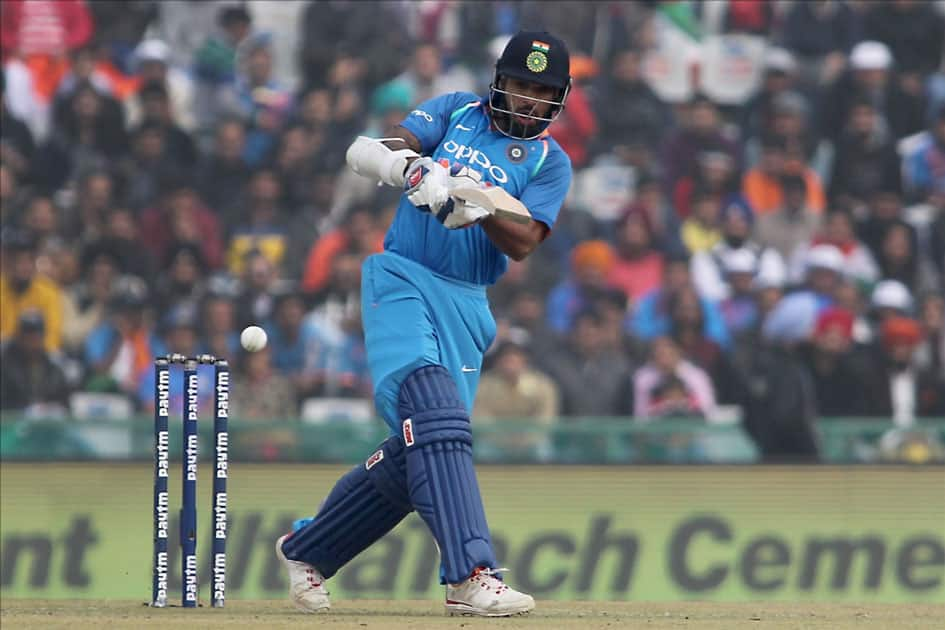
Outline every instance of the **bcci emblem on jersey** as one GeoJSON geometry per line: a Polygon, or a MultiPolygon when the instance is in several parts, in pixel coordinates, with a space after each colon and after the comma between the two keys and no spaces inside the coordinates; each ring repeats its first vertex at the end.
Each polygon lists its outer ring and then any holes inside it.
{"type": "Polygon", "coordinates": [[[519,144],[510,144],[506,149],[506,155],[510,162],[517,164],[521,163],[525,160],[527,155],[524,147],[519,144]]]}

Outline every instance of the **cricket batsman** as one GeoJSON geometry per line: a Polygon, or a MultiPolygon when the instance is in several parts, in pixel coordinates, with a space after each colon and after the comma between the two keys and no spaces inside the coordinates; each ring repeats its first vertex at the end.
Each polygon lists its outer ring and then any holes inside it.
{"type": "Polygon", "coordinates": [[[569,54],[563,41],[546,32],[520,32],[511,39],[498,60],[487,99],[470,93],[449,93],[422,103],[405,118],[392,139],[357,138],[346,152],[347,163],[356,173],[405,190],[385,240],[384,251],[365,260],[362,279],[362,312],[376,407],[393,433],[371,456],[339,480],[314,518],[277,541],[276,552],[288,570],[291,598],[298,609],[311,613],[330,607],[325,581],[416,509],[431,531],[441,553],[441,582],[446,585],[446,610],[451,614],[506,616],[526,613],[535,607],[533,598],[504,584],[495,557],[473,463],[471,413],[483,356],[497,333],[485,290],[507,270],[508,258],[523,260],[547,237],[568,191],[572,174],[569,158],[548,134],[547,127],[562,112],[570,89],[569,54]],[[523,203],[533,217],[524,224],[494,216],[488,209],[450,198],[454,187],[499,186],[523,203]]]}

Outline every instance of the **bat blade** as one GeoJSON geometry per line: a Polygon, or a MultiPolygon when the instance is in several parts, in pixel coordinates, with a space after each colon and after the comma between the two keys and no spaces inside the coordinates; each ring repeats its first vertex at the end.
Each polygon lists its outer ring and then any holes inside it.
{"type": "Polygon", "coordinates": [[[459,187],[452,190],[449,194],[454,198],[481,207],[498,217],[520,223],[528,223],[532,218],[530,213],[522,203],[500,187],[477,188],[467,187],[459,187]]]}

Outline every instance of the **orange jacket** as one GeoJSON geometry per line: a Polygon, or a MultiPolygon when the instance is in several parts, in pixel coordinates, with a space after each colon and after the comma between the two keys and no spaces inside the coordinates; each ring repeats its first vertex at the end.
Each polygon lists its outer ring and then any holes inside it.
{"type": "MultiPolygon", "coordinates": [[[[783,206],[783,190],[778,180],[756,168],[748,171],[743,178],[742,185],[742,192],[756,213],[762,214],[778,210],[783,206]]],[[[818,214],[826,208],[826,201],[823,187],[817,175],[812,169],[806,168],[801,174],[805,180],[807,187],[807,206],[818,214]]]]}

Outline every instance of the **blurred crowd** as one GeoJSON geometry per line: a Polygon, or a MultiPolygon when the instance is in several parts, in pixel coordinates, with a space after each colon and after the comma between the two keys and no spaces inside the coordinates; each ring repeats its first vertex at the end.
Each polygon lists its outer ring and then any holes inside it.
{"type": "Polygon", "coordinates": [[[576,176],[566,204],[548,240],[490,290],[499,333],[484,367],[476,419],[609,416],[715,418],[737,405],[759,443],[806,439],[804,428],[820,416],[882,416],[907,425],[917,417],[945,414],[945,56],[945,6],[920,0],[853,0],[686,2],[335,2],[3,0],[2,10],[3,99],[0,210],[3,228],[0,316],[3,409],[66,409],[73,391],[123,394],[141,411],[152,406],[151,360],[166,352],[228,356],[236,371],[234,415],[263,419],[299,417],[303,401],[315,397],[370,398],[359,312],[360,263],[379,249],[400,195],[346,170],[343,152],[358,133],[382,138],[422,100],[450,91],[486,92],[503,42],[520,28],[552,30],[571,47],[574,88],[551,132],[572,159],[576,176]],[[701,84],[698,63],[689,68],[695,89],[683,99],[668,97],[656,78],[660,42],[672,37],[760,42],[756,84],[743,98],[722,102],[701,84]],[[245,356],[237,333],[248,324],[264,325],[271,341],[265,351],[245,356]]]}

